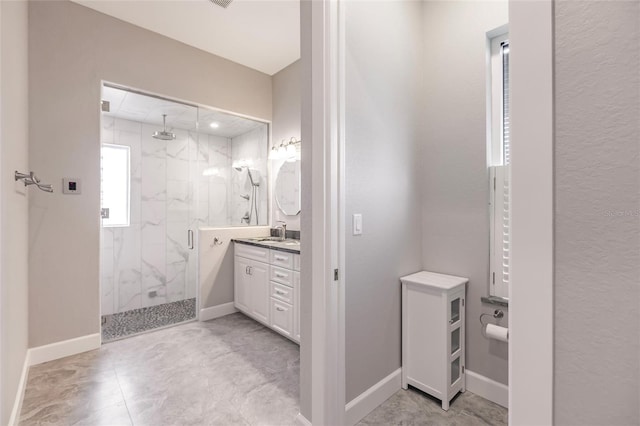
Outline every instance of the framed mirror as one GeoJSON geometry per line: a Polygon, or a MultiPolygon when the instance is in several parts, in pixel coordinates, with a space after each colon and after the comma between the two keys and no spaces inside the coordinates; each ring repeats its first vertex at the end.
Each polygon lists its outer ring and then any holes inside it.
{"type": "Polygon", "coordinates": [[[299,214],[301,210],[301,194],[300,190],[301,174],[300,159],[292,162],[284,162],[278,172],[275,185],[275,197],[278,208],[286,215],[291,216],[295,216],[299,214]]]}

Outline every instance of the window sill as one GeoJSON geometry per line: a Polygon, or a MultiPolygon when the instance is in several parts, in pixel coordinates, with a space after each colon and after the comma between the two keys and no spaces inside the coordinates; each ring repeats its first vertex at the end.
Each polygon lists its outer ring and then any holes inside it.
{"type": "Polygon", "coordinates": [[[509,300],[510,299],[501,297],[493,296],[490,296],[486,297],[481,297],[482,304],[483,303],[499,306],[508,308],[509,304],[509,300]]]}

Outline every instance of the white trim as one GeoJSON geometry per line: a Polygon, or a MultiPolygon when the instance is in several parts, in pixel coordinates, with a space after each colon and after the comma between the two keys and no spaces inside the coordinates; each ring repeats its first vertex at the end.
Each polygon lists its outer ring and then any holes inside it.
{"type": "Polygon", "coordinates": [[[509,425],[553,425],[554,311],[553,282],[554,278],[554,219],[553,215],[554,159],[553,16],[553,0],[509,0],[512,140],[517,141],[512,147],[511,170],[512,200],[512,250],[509,330],[509,425]]]}
{"type": "Polygon", "coordinates": [[[238,312],[233,301],[228,303],[222,304],[207,308],[204,308],[199,311],[199,315],[198,320],[202,322],[203,321],[208,321],[237,312],[238,312]]]}
{"type": "Polygon", "coordinates": [[[18,425],[25,392],[28,375],[29,368],[30,364],[30,351],[27,351],[26,353],[21,375],[17,390],[14,404],[9,418],[8,425],[11,426],[18,425]]]}
{"type": "Polygon", "coordinates": [[[504,407],[508,409],[508,386],[469,370],[466,370],[465,374],[466,376],[466,390],[488,400],[504,407]]]}
{"type": "Polygon", "coordinates": [[[29,365],[31,366],[54,360],[100,348],[101,344],[101,333],[93,334],[41,346],[29,349],[29,365]]]}
{"type": "Polygon", "coordinates": [[[311,182],[311,215],[313,219],[310,236],[312,249],[311,276],[312,307],[311,312],[311,336],[313,352],[311,371],[311,417],[314,424],[344,424],[345,407],[344,388],[344,342],[343,335],[344,317],[341,313],[344,273],[340,273],[340,280],[334,281],[334,269],[340,269],[340,221],[339,192],[340,178],[339,174],[341,121],[341,91],[342,79],[341,66],[345,56],[341,48],[342,2],[333,0],[311,1],[311,72],[313,77],[311,91],[311,117],[303,117],[303,124],[310,118],[312,163],[311,182]]]}
{"type": "Polygon", "coordinates": [[[298,413],[296,417],[296,422],[301,426],[312,426],[312,423],[305,417],[300,413],[298,413]]]}
{"type": "Polygon", "coordinates": [[[355,398],[346,405],[346,425],[355,425],[367,415],[384,402],[394,394],[401,389],[402,368],[399,368],[355,398]]]}

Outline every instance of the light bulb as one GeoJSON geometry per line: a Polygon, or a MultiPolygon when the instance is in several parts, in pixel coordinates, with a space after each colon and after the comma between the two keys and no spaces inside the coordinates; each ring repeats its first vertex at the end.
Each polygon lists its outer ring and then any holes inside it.
{"type": "Polygon", "coordinates": [[[286,152],[287,161],[291,162],[296,160],[296,148],[294,144],[290,143],[287,145],[286,152]]]}
{"type": "Polygon", "coordinates": [[[278,151],[276,147],[275,146],[271,148],[269,155],[269,159],[271,160],[275,160],[279,158],[278,151]]]}

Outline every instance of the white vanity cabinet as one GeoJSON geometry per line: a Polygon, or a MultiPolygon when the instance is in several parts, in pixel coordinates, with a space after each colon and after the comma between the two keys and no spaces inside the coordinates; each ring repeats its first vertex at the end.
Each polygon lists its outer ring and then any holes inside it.
{"type": "Polygon", "coordinates": [[[299,254],[235,242],[235,274],[234,278],[235,304],[236,308],[281,334],[296,342],[300,342],[299,309],[299,288],[300,282],[299,263],[299,254]]]}
{"type": "Polygon", "coordinates": [[[423,271],[402,278],[402,387],[406,390],[409,384],[441,400],[443,409],[448,410],[451,399],[458,393],[466,391],[465,370],[465,286],[469,279],[423,271]]]}
{"type": "Polygon", "coordinates": [[[234,276],[234,292],[235,306],[242,311],[264,324],[269,325],[270,318],[269,291],[269,276],[270,266],[263,260],[268,260],[269,250],[258,247],[236,244],[234,276]]]}

